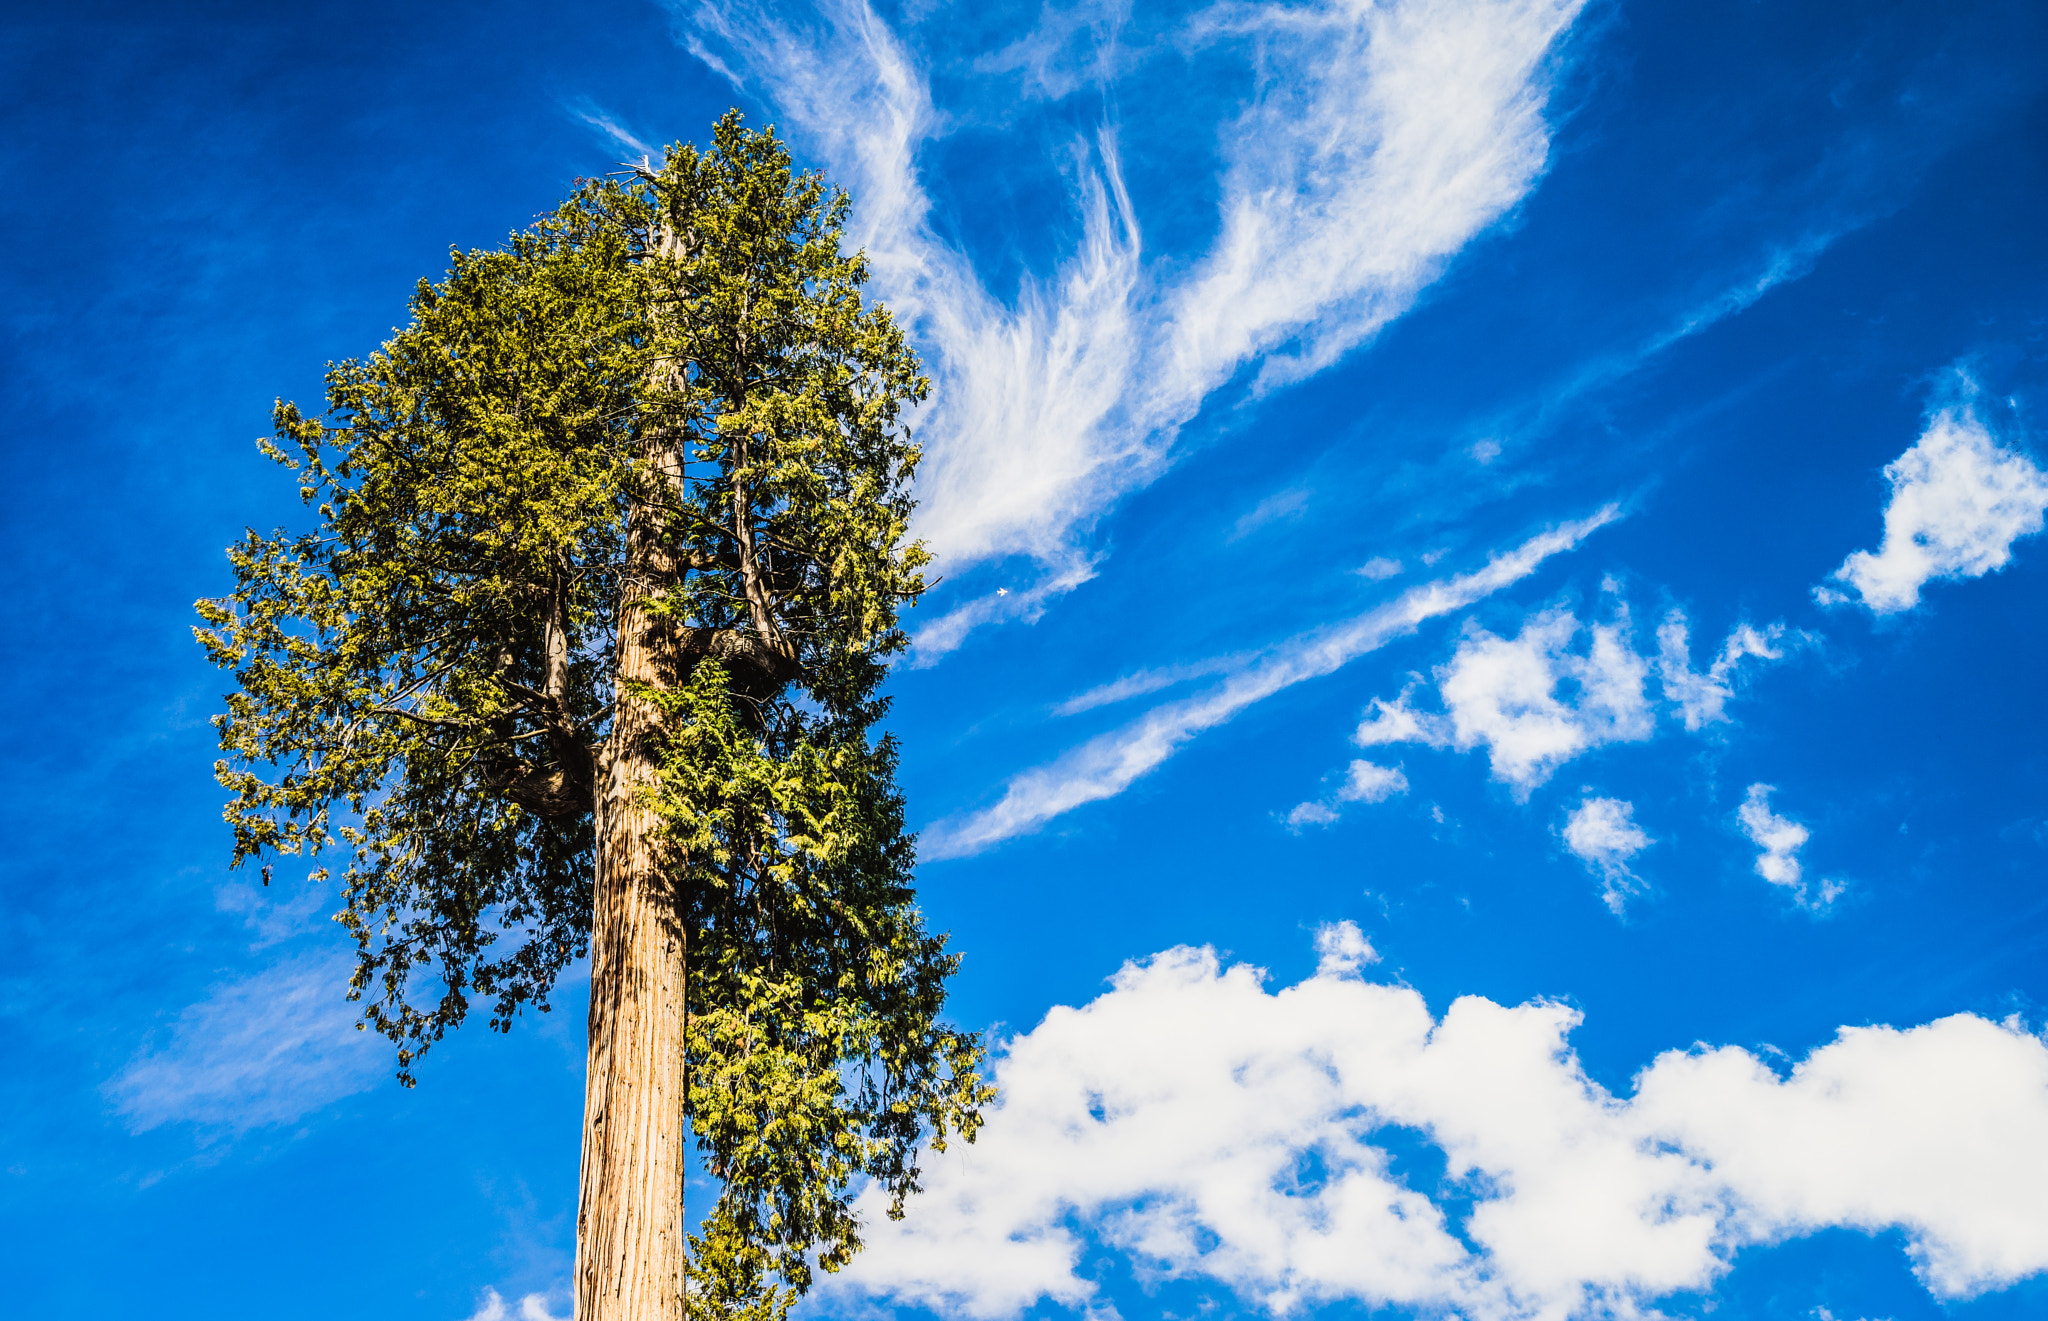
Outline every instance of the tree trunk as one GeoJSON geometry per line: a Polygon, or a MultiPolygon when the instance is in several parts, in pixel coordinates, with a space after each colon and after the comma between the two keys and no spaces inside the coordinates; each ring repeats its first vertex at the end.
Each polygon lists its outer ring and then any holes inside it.
{"type": "MultiPolygon", "coordinates": [[[[628,690],[633,684],[664,688],[674,680],[672,625],[649,616],[648,596],[673,580],[675,564],[663,543],[659,495],[633,510],[617,637],[615,711],[595,797],[596,871],[592,929],[588,1068],[577,1232],[576,1321],[682,1321],[685,1316],[685,1002],[686,936],[659,838],[660,818],[650,800],[659,780],[659,708],[628,690]]],[[[678,454],[657,453],[653,473],[679,484],[678,454]]]]}

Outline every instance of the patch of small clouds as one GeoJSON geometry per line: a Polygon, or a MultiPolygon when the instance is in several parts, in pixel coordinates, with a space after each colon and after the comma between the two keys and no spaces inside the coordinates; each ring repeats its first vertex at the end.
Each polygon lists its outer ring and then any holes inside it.
{"type": "Polygon", "coordinates": [[[1445,708],[1441,714],[1412,707],[1413,686],[1392,705],[1379,699],[1352,737],[1361,748],[1409,741],[1466,751],[1486,749],[1493,775],[1522,799],[1572,757],[1608,742],[1646,740],[1654,729],[1654,717],[1644,689],[1649,666],[1632,648],[1627,610],[1620,606],[1610,620],[1584,626],[1570,610],[1559,607],[1529,618],[1514,638],[1501,637],[1470,623],[1450,660],[1436,671],[1436,686],[1445,708]],[[1583,652],[1571,648],[1582,633],[1587,638],[1583,652]]]}
{"type": "Polygon", "coordinates": [[[2048,474],[2018,449],[2001,447],[1975,407],[1976,385],[1964,372],[1957,371],[1951,390],[1957,397],[1933,411],[1919,440],[1883,470],[1890,491],[1883,513],[1883,535],[1877,552],[1857,550],[1813,594],[1824,606],[1857,602],[1881,617],[1914,609],[1929,581],[1974,578],[1997,571],[2010,562],[2015,541],[2041,533],[2048,504],[2048,474]]]}
{"type": "Polygon", "coordinates": [[[1846,889],[1839,881],[1826,880],[1810,885],[1798,854],[1811,838],[1807,826],[1771,811],[1769,800],[1776,787],[1757,782],[1750,786],[1736,814],[1745,835],[1761,850],[1754,864],[1754,872],[1766,881],[1787,891],[1799,907],[1816,912],[1826,910],[1846,889]]]}
{"type": "Polygon", "coordinates": [[[1324,799],[1304,802],[1289,811],[1285,819],[1288,826],[1296,830],[1309,825],[1328,825],[1338,820],[1345,805],[1356,803],[1376,804],[1409,792],[1408,779],[1400,768],[1382,766],[1363,759],[1352,761],[1346,769],[1344,778],[1335,791],[1324,799]]]}
{"type": "Polygon", "coordinates": [[[2048,1268],[2048,1088],[2048,1045],[2019,1024],[1963,1014],[1914,1027],[1849,1027],[1784,1070],[1738,1046],[1671,1049],[1637,1074],[1630,1095],[1611,1093],[1587,1074],[1570,1045],[1580,1014],[1551,1000],[1510,1006],[1464,995],[1437,1017],[1415,990],[1362,977],[1378,955],[1356,926],[1340,922],[1318,932],[1316,974],[1276,989],[1258,968],[1224,965],[1212,949],[1181,947],[1127,964],[1093,1003],[1054,1009],[995,1057],[1000,1099],[975,1143],[928,1158],[924,1191],[901,1222],[887,1220],[879,1191],[862,1194],[869,1247],[822,1288],[843,1301],[927,1308],[940,1315],[1007,1319],[1047,1302],[1081,1312],[1105,1305],[1094,1276],[1107,1258],[1145,1275],[1211,1283],[1274,1315],[1343,1304],[1486,1321],[1653,1315],[1659,1298],[1710,1291],[1743,1248],[1831,1228],[1902,1236],[1914,1274],[1937,1301],[1965,1300],[2048,1268]],[[1383,1134],[1391,1125],[1419,1135],[1443,1157],[1446,1190],[1435,1195],[1401,1180],[1383,1134]]]}
{"type": "MultiPolygon", "coordinates": [[[[1409,743],[1464,752],[1485,750],[1492,775],[1522,801],[1570,760],[1607,744],[1646,741],[1655,733],[1658,713],[1647,686],[1654,667],[1663,697],[1690,732],[1728,719],[1726,710],[1746,661],[1782,659],[1786,654],[1784,625],[1737,625],[1704,672],[1691,666],[1686,616],[1672,611],[1658,628],[1659,651],[1654,659],[1638,653],[1627,603],[1616,599],[1606,620],[1582,621],[1571,607],[1557,606],[1527,616],[1514,636],[1500,636],[1469,620],[1451,657],[1427,679],[1416,675],[1395,699],[1374,698],[1352,737],[1362,749],[1409,743]],[[1440,710],[1420,704],[1419,694],[1433,685],[1440,710]]],[[[1602,590],[1612,596],[1620,587],[1610,579],[1602,590]]]]}
{"type": "Polygon", "coordinates": [[[1611,797],[1588,797],[1570,812],[1561,833],[1567,848],[1602,880],[1602,900],[1616,916],[1623,916],[1629,899],[1645,893],[1647,886],[1629,865],[1635,856],[1656,842],[1634,821],[1634,804],[1611,797]]]}
{"type": "Polygon", "coordinates": [[[551,1311],[547,1296],[540,1293],[529,1293],[519,1298],[516,1313],[495,1288],[486,1287],[477,1309],[467,1321],[569,1321],[568,1316],[558,1317],[551,1311]]]}
{"type": "MultiPolygon", "coordinates": [[[[1671,611],[1657,629],[1659,648],[1657,668],[1664,697],[1677,707],[1687,732],[1698,732],[1708,724],[1728,722],[1725,707],[1733,695],[1737,669],[1746,659],[1777,660],[1785,658],[1784,641],[1788,632],[1781,622],[1759,629],[1744,622],[1731,631],[1705,672],[1693,670],[1690,657],[1689,624],[1682,611],[1671,611]]],[[[1801,642],[1813,641],[1807,634],[1796,635],[1801,642]]]]}

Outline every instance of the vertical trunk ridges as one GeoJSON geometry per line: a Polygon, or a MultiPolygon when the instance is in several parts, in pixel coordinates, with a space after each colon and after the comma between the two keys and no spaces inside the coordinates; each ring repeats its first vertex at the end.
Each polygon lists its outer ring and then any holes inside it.
{"type": "MultiPolygon", "coordinates": [[[[652,800],[659,778],[657,735],[661,712],[634,688],[663,686],[670,677],[662,652],[672,628],[648,613],[649,596],[673,577],[673,558],[664,542],[665,524],[658,495],[635,506],[628,542],[628,568],[618,626],[614,724],[606,746],[596,805],[597,863],[591,946],[590,1036],[578,1221],[575,1315],[579,1321],[683,1321],[685,1314],[685,935],[659,837],[661,820],[652,800]]],[[[657,450],[649,467],[657,488],[680,481],[680,455],[657,450]]]]}

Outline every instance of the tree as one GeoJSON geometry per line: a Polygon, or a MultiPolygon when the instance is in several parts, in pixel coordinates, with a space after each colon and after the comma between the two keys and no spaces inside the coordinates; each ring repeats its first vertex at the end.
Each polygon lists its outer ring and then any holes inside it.
{"type": "Polygon", "coordinates": [[[718,122],[708,150],[681,145],[619,178],[592,182],[499,251],[455,253],[446,279],[418,286],[409,323],[373,355],[330,367],[324,421],[280,401],[267,454],[296,473],[318,530],[247,536],[230,550],[237,591],[201,605],[203,644],[237,684],[218,723],[236,866],[285,855],[345,854],[340,920],[359,943],[350,996],[398,1047],[399,1078],[482,997],[502,1032],[586,949],[591,959],[590,1038],[575,1289],[580,1320],[780,1315],[810,1284],[813,1262],[834,1271],[861,1246],[850,1191],[862,1174],[888,1191],[894,1216],[917,1185],[919,1144],[973,1135],[986,1100],[979,1043],[940,1021],[945,981],[957,963],[917,914],[891,736],[874,737],[887,658],[905,645],[897,610],[922,592],[923,548],[906,540],[915,450],[900,416],[929,386],[887,309],[863,302],[864,258],[840,251],[846,196],[797,171],[772,132],[749,132],[735,111],[718,122]],[[721,1192],[694,1236],[685,1230],[683,1184],[690,1140],[721,1192]]]}

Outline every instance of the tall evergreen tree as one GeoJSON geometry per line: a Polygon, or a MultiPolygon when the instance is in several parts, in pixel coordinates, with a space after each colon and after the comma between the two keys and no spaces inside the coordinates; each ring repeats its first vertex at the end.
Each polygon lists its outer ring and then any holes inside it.
{"type": "Polygon", "coordinates": [[[863,301],[864,259],[840,250],[847,197],[795,169],[773,132],[751,133],[729,113],[704,151],[685,145],[619,179],[594,182],[499,251],[458,253],[445,280],[419,285],[410,322],[373,355],[330,368],[324,419],[280,402],[270,456],[297,473],[316,531],[248,536],[230,550],[238,590],[201,606],[204,645],[237,682],[218,721],[237,863],[340,853],[344,922],[360,948],[350,995],[398,1046],[399,1077],[481,997],[498,1031],[547,998],[565,964],[590,953],[590,1036],[575,1285],[579,1321],[779,1316],[810,1284],[813,1264],[836,1270],[860,1245],[849,1194],[862,1175],[889,1191],[893,1215],[916,1186],[919,1145],[973,1132],[986,1099],[979,1044],[939,1019],[954,958],[918,917],[891,737],[875,737],[886,659],[905,645],[897,610],[922,592],[923,549],[905,538],[916,452],[900,416],[929,386],[887,310],[863,301]],[[689,1141],[721,1191],[692,1236],[683,1213],[689,1141]]]}

